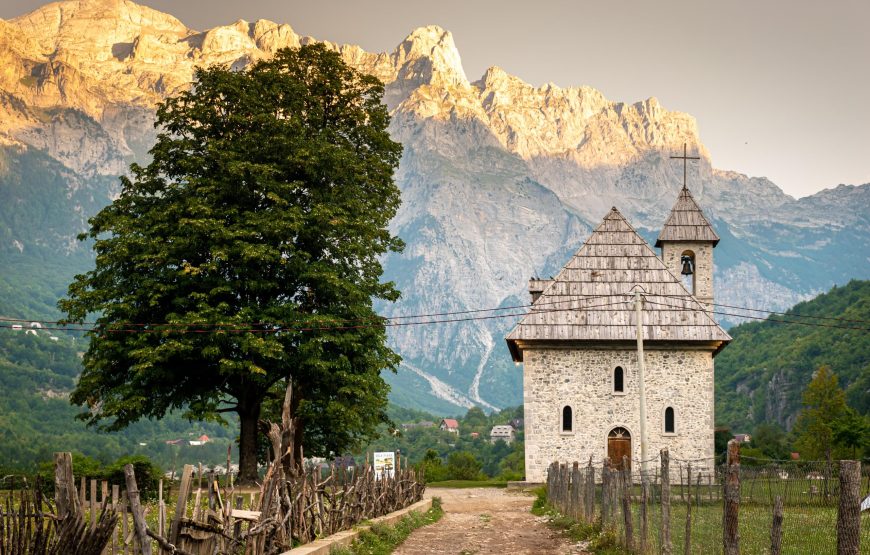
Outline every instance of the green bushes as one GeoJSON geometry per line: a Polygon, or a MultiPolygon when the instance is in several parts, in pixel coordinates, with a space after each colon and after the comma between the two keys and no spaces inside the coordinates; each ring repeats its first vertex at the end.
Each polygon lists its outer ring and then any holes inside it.
{"type": "MultiPolygon", "coordinates": [[[[127,463],[133,465],[140,496],[144,501],[157,497],[159,481],[163,473],[161,469],[145,456],[139,455],[122,457],[110,464],[104,465],[92,458],[79,454],[73,454],[73,473],[77,481],[82,477],[103,481],[107,481],[112,485],[117,485],[122,489],[126,489],[126,481],[124,473],[124,467],[127,463]]],[[[46,462],[41,464],[38,474],[42,478],[43,490],[46,494],[53,495],[54,487],[54,462],[46,462]]]]}
{"type": "Polygon", "coordinates": [[[482,475],[481,471],[482,465],[471,452],[464,451],[452,453],[448,456],[447,472],[450,479],[459,480],[469,480],[486,479],[486,476],[482,475]]]}

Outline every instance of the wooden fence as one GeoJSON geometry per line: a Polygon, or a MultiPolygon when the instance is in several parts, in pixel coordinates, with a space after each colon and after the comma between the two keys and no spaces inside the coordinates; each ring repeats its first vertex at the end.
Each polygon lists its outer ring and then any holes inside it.
{"type": "Polygon", "coordinates": [[[705,462],[672,461],[667,450],[662,451],[659,465],[648,474],[631,470],[628,458],[617,470],[606,459],[602,466],[552,463],[549,467],[546,486],[549,502],[559,513],[614,533],[623,547],[634,553],[724,553],[728,555],[750,552],[832,553],[857,555],[863,542],[865,550],[870,546],[870,512],[862,517],[859,508],[861,499],[870,492],[870,479],[862,486],[862,467],[858,461],[841,461],[827,465],[829,478],[835,483],[828,488],[812,470],[808,480],[805,467],[799,477],[773,465],[774,471],[755,468],[746,478],[741,471],[739,444],[731,441],[726,465],[716,468],[705,462]],[[748,502],[743,492],[746,484],[755,490],[748,502]],[[686,468],[675,469],[674,462],[686,468]],[[781,492],[790,492],[786,500],[781,492]]]}
{"type": "Polygon", "coordinates": [[[55,458],[54,505],[41,494],[41,486],[13,488],[0,506],[0,555],[125,555],[144,554],[211,555],[215,553],[257,555],[277,553],[348,528],[362,521],[384,515],[421,500],[425,488],[413,469],[398,468],[393,476],[376,476],[370,465],[353,470],[332,468],[324,477],[319,468],[292,479],[285,479],[277,464],[271,465],[261,489],[236,488],[230,480],[222,486],[214,473],[196,472],[193,466],[186,465],[172,493],[160,480],[156,500],[142,503],[132,465],[125,467],[126,487],[100,480],[73,477],[71,455],[59,452],[55,458]]]}
{"type": "Polygon", "coordinates": [[[104,506],[94,509],[95,518],[89,523],[80,512],[67,514],[59,519],[50,501],[43,496],[41,479],[37,478],[32,486],[23,481],[19,484],[20,488],[15,490],[15,483],[10,484],[10,489],[0,505],[0,555],[100,555],[117,525],[117,517],[110,507],[104,506]]]}

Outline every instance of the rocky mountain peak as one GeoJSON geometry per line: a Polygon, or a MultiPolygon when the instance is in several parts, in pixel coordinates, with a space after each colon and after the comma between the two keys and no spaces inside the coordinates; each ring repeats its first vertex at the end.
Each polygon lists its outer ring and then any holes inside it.
{"type": "Polygon", "coordinates": [[[469,82],[463,69],[460,55],[451,33],[436,25],[432,25],[415,29],[392,53],[393,63],[398,71],[397,78],[419,85],[426,84],[456,86],[468,86],[469,82]]]}
{"type": "Polygon", "coordinates": [[[158,34],[187,35],[191,32],[186,26],[173,16],[127,0],[68,0],[45,5],[29,13],[10,20],[25,35],[37,40],[46,55],[60,48],[77,53],[87,55],[108,50],[110,56],[112,45],[131,42],[145,31],[158,34]]]}

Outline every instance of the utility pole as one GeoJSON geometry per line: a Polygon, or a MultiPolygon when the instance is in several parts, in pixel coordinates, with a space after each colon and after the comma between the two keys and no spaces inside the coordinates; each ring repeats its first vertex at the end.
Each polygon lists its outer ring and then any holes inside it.
{"type": "Polygon", "coordinates": [[[640,287],[635,287],[635,303],[637,346],[638,372],[640,425],[641,467],[643,475],[646,476],[647,472],[647,448],[645,384],[644,379],[645,369],[643,345],[642,308],[643,300],[640,287]]]}

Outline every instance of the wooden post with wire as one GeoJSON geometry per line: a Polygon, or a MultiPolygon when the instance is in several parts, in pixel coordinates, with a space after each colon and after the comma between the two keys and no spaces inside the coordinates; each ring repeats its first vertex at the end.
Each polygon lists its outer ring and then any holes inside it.
{"type": "Polygon", "coordinates": [[[661,551],[662,555],[671,555],[672,549],[670,530],[670,483],[669,460],[669,452],[667,448],[661,449],[661,513],[662,517],[661,524],[661,551]]]}
{"type": "Polygon", "coordinates": [[[740,485],[739,471],[740,467],[740,443],[733,439],[728,442],[726,477],[725,476],[724,507],[723,546],[725,555],[739,555],[739,532],[738,525],[739,519],[740,485]]]}
{"type": "Polygon", "coordinates": [[[839,480],[840,488],[840,495],[837,519],[837,555],[858,555],[859,551],[860,537],[859,531],[861,520],[860,510],[861,500],[860,494],[861,472],[861,461],[843,460],[840,464],[839,480]]]}
{"type": "Polygon", "coordinates": [[[781,555],[782,541],[783,504],[782,497],[778,495],[775,498],[773,514],[773,519],[771,531],[771,555],[781,555]]]}

